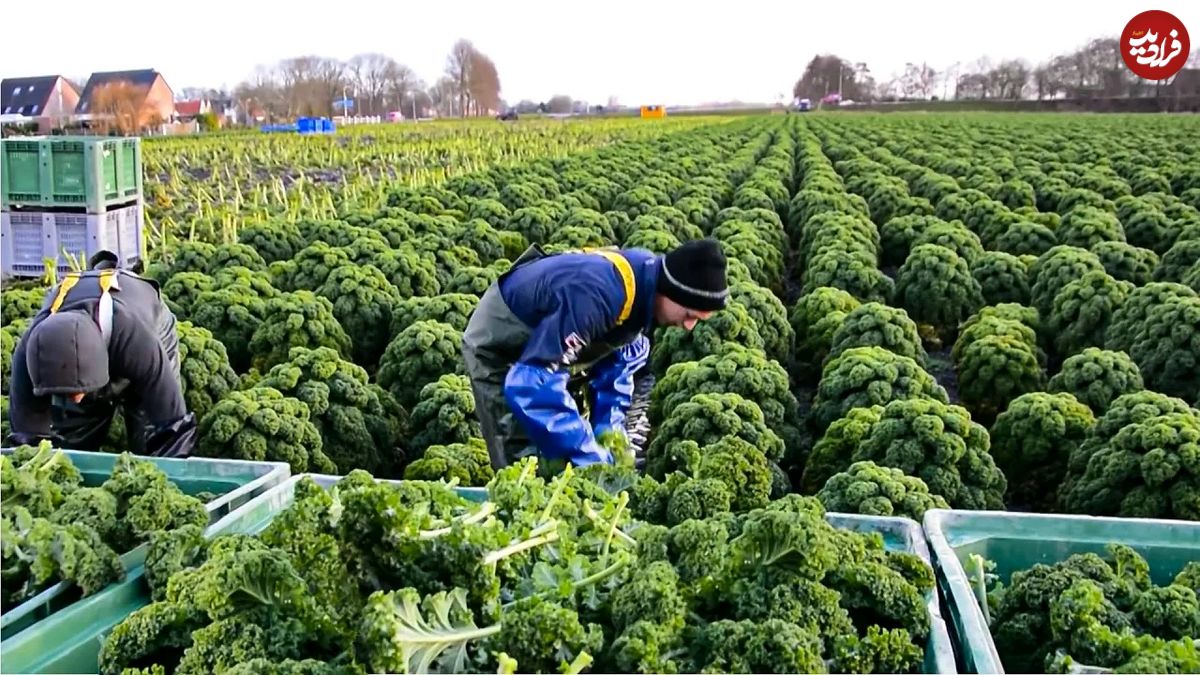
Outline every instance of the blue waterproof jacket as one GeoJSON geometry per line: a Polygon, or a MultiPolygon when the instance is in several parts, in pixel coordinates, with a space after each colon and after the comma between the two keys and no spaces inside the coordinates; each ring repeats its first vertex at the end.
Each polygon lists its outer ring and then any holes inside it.
{"type": "Polygon", "coordinates": [[[500,294],[511,311],[533,330],[519,359],[507,373],[504,391],[509,408],[546,459],[565,459],[576,465],[613,461],[610,453],[596,442],[595,437],[607,429],[622,430],[633,395],[633,375],[649,357],[649,334],[653,327],[654,295],[661,263],[658,255],[642,249],[611,250],[605,253],[593,252],[556,254],[517,267],[500,280],[500,294]],[[582,417],[567,388],[571,367],[590,364],[588,371],[595,402],[590,426],[582,417]]]}

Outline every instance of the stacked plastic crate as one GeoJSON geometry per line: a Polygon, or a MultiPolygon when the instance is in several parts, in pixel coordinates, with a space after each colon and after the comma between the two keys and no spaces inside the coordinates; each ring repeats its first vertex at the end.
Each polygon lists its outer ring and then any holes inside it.
{"type": "Polygon", "coordinates": [[[122,267],[134,267],[140,259],[143,233],[143,182],[141,138],[53,136],[3,139],[0,145],[0,274],[5,278],[43,276],[47,259],[55,261],[60,276],[83,264],[97,252],[105,249],[117,255],[122,267]]]}

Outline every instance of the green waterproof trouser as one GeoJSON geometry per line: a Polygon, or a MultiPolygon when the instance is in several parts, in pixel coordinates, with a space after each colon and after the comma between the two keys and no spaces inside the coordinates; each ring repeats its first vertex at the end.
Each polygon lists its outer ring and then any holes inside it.
{"type": "MultiPolygon", "coordinates": [[[[504,382],[511,367],[519,359],[532,332],[510,309],[501,296],[497,281],[487,289],[473,313],[462,338],[462,351],[466,373],[471,382],[477,416],[493,467],[496,471],[527,456],[539,454],[520,423],[513,416],[504,394],[504,382]]],[[[606,346],[600,346],[586,362],[571,368],[571,380],[567,386],[582,414],[586,415],[588,404],[586,366],[612,350],[606,346]]]]}
{"type": "Polygon", "coordinates": [[[529,454],[530,441],[519,423],[512,415],[504,396],[504,381],[511,366],[518,359],[532,330],[513,314],[501,296],[498,284],[494,282],[486,291],[472,314],[462,340],[462,351],[467,375],[471,381],[477,415],[493,468],[498,470],[529,454]]]}

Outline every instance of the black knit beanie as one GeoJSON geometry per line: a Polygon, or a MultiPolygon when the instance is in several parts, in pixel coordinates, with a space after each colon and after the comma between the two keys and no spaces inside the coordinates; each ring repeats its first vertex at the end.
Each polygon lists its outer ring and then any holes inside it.
{"type": "Polygon", "coordinates": [[[687,308],[699,311],[715,311],[725,307],[729,293],[726,278],[726,259],[719,243],[712,239],[691,240],[661,257],[661,266],[657,287],[658,292],[687,308]]]}

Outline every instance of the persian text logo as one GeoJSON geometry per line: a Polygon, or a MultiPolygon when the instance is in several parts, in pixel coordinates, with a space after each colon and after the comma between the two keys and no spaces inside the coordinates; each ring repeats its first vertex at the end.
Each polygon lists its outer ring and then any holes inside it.
{"type": "Polygon", "coordinates": [[[1137,15],[1129,21],[1121,35],[1120,46],[1123,59],[1129,69],[1139,77],[1149,80],[1162,80],[1173,76],[1183,68],[1190,54],[1190,41],[1185,25],[1175,16],[1162,10],[1148,10],[1137,15]]]}

